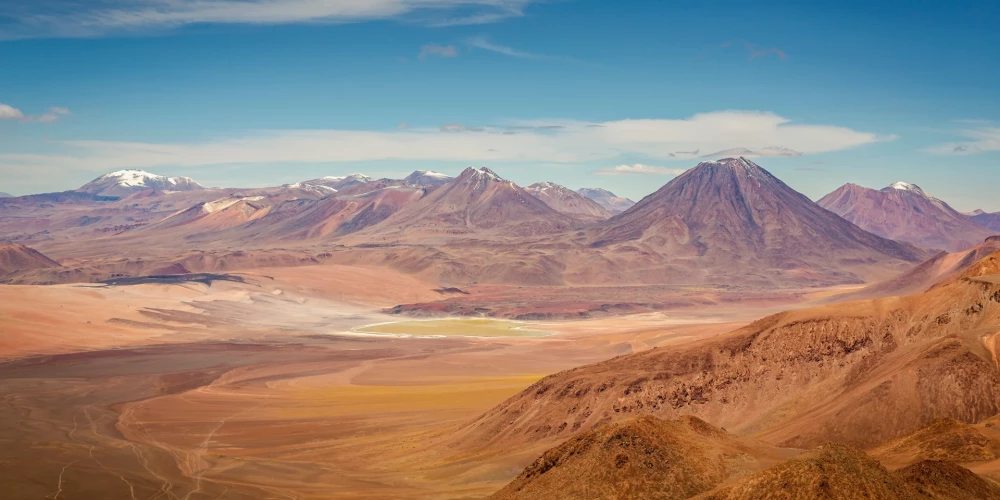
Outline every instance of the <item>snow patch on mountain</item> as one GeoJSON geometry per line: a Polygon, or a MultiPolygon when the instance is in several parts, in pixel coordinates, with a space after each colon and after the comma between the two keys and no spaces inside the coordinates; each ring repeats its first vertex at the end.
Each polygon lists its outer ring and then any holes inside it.
{"type": "Polygon", "coordinates": [[[136,169],[126,169],[109,173],[101,176],[76,191],[105,196],[126,196],[135,192],[150,189],[165,191],[191,191],[204,189],[200,184],[187,177],[167,177],[136,169]]]}

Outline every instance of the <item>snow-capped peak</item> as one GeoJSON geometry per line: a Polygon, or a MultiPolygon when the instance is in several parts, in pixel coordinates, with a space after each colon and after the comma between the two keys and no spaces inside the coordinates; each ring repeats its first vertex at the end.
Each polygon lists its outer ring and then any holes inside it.
{"type": "Polygon", "coordinates": [[[450,176],[442,173],[426,170],[417,170],[412,174],[418,176],[438,178],[450,178],[450,176]]]}
{"type": "Polygon", "coordinates": [[[290,184],[286,184],[280,187],[286,189],[301,189],[321,194],[329,194],[338,193],[337,189],[322,184],[307,182],[301,182],[290,184]]]}
{"type": "Polygon", "coordinates": [[[316,180],[321,181],[334,181],[332,182],[347,180],[369,181],[371,179],[369,177],[363,174],[358,173],[354,173],[346,176],[325,176],[316,180]]]}
{"type": "Polygon", "coordinates": [[[557,190],[557,191],[565,189],[564,187],[549,181],[544,181],[528,186],[533,190],[544,192],[550,189],[557,190]]]}
{"type": "Polygon", "coordinates": [[[477,169],[474,167],[469,167],[461,174],[464,176],[479,180],[494,181],[492,180],[503,181],[501,177],[491,170],[485,167],[477,169]]]}
{"type": "Polygon", "coordinates": [[[920,194],[924,194],[924,191],[918,186],[914,184],[902,181],[900,181],[888,186],[892,189],[915,192],[920,194]]]}
{"type": "Polygon", "coordinates": [[[491,170],[486,167],[482,167],[477,171],[492,180],[504,180],[500,176],[491,170]]]}
{"type": "Polygon", "coordinates": [[[191,180],[187,178],[171,178],[164,176],[153,174],[142,170],[134,169],[128,169],[112,172],[102,176],[97,180],[106,180],[115,179],[118,185],[131,187],[140,186],[145,186],[149,180],[160,181],[172,185],[176,185],[179,180],[186,179],[191,180]]]}
{"type": "Polygon", "coordinates": [[[145,189],[153,189],[167,191],[186,191],[204,189],[199,184],[187,177],[168,177],[154,174],[138,169],[126,169],[105,174],[80,188],[78,191],[93,194],[112,196],[126,196],[131,193],[145,189]]]}
{"type": "Polygon", "coordinates": [[[759,166],[753,162],[744,157],[739,157],[738,162],[745,168],[750,169],[754,169],[759,168],[759,166]]]}

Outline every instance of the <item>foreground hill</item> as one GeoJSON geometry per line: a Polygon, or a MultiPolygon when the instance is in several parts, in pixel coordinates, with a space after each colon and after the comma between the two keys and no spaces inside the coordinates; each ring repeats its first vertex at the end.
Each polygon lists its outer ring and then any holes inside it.
{"type": "Polygon", "coordinates": [[[761,454],[764,446],[751,444],[693,417],[686,417],[673,421],[664,421],[649,415],[605,426],[571,439],[545,453],[507,486],[492,496],[492,500],[565,499],[603,499],[614,498],[671,500],[689,498],[712,489],[728,479],[763,468],[751,454],[761,454]]]}
{"type": "Polygon", "coordinates": [[[814,282],[860,282],[871,268],[893,266],[901,270],[927,257],[923,250],[873,235],[822,208],[746,158],[704,162],[682,174],[623,213],[601,223],[590,231],[591,246],[617,248],[624,252],[655,254],[674,261],[678,272],[687,269],[701,269],[712,275],[743,275],[744,282],[764,282],[795,277],[814,282]]]}
{"type": "Polygon", "coordinates": [[[826,306],[771,315],[733,333],[679,347],[656,349],[550,375],[467,425],[461,436],[466,446],[516,446],[529,440],[560,440],[610,422],[648,413],[666,419],[692,414],[736,433],[753,433],[775,446],[809,448],[831,440],[865,448],[905,435],[942,416],[972,423],[1000,413],[1000,370],[994,360],[1000,350],[1000,253],[993,253],[952,280],[921,295],[826,306]]]}
{"type": "Polygon", "coordinates": [[[767,499],[807,500],[820,499],[828,500],[862,498],[892,500],[994,500],[1000,498],[1000,486],[979,476],[967,469],[951,462],[924,461],[892,473],[864,452],[848,446],[833,444],[827,444],[817,449],[750,476],[734,484],[695,498],[702,500],[734,500],[767,499]]]}
{"type": "Polygon", "coordinates": [[[955,252],[973,246],[994,233],[978,224],[946,203],[924,192],[919,186],[903,182],[899,182],[878,191],[853,184],[846,184],[818,201],[819,205],[839,215],[864,229],[880,236],[921,246],[955,252]]]}
{"type": "Polygon", "coordinates": [[[192,191],[204,189],[200,184],[187,177],[169,177],[153,174],[141,170],[130,169],[118,171],[103,175],[78,189],[78,192],[102,196],[125,197],[137,192],[147,190],[172,191],[192,191]]]}
{"type": "Polygon", "coordinates": [[[908,486],[918,494],[920,499],[955,500],[1000,500],[1000,486],[996,482],[984,479],[968,469],[948,461],[926,460],[896,471],[896,475],[906,482],[908,486]]]}
{"type": "Polygon", "coordinates": [[[612,213],[595,201],[563,186],[549,182],[541,182],[529,186],[524,189],[541,200],[555,210],[568,215],[600,220],[606,219],[612,216],[612,213]]]}
{"type": "Polygon", "coordinates": [[[963,251],[951,253],[941,252],[910,270],[905,272],[898,276],[870,285],[859,291],[837,297],[836,300],[855,299],[866,299],[883,297],[908,295],[922,292],[936,284],[959,273],[973,264],[993,253],[1000,250],[1000,236],[991,236],[981,243],[963,251]]]}
{"type": "MultiPolygon", "coordinates": [[[[798,450],[772,448],[748,438],[739,438],[692,416],[669,422],[648,415],[603,426],[570,439],[546,452],[505,487],[492,496],[491,500],[593,499],[624,498],[639,500],[699,499],[704,500],[797,499],[801,500],[864,498],[892,500],[946,499],[951,500],[1000,499],[1000,486],[951,461],[914,458],[893,472],[876,458],[854,447],[835,443],[828,443],[804,453],[798,450]]],[[[913,436],[908,441],[920,440],[921,436],[913,436]]]]}
{"type": "Polygon", "coordinates": [[[924,460],[945,460],[959,462],[975,462],[990,461],[999,457],[997,453],[1000,444],[988,438],[975,426],[952,419],[943,418],[934,420],[931,424],[911,434],[883,444],[871,450],[871,454],[884,463],[909,464],[924,460]]]}

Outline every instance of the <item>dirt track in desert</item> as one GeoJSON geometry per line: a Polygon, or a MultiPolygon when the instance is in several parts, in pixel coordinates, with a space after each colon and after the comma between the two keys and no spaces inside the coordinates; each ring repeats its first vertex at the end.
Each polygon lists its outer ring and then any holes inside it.
{"type": "Polygon", "coordinates": [[[691,310],[675,317],[660,313],[572,322],[546,322],[537,328],[557,333],[547,337],[416,338],[354,334],[354,327],[399,319],[377,312],[398,302],[431,300],[440,295],[428,284],[384,270],[325,266],[308,268],[264,269],[243,276],[247,283],[99,286],[3,287],[0,313],[11,334],[5,335],[0,370],[0,437],[13,445],[0,451],[0,479],[17,498],[124,498],[145,499],[278,498],[481,498],[501,488],[544,450],[544,445],[505,454],[461,452],[451,446],[449,436],[459,427],[550,373],[654,347],[687,342],[731,330],[753,319],[760,310],[691,310]]]}

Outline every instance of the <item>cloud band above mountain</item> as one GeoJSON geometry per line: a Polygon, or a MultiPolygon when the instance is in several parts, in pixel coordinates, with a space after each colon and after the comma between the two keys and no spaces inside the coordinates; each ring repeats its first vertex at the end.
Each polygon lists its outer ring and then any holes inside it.
{"type": "Polygon", "coordinates": [[[341,130],[298,130],[272,131],[202,143],[154,143],[99,141],[67,141],[57,144],[57,153],[33,154],[0,154],[0,168],[23,171],[39,168],[101,171],[116,168],[310,162],[350,162],[394,160],[474,162],[563,163],[609,162],[634,157],[660,161],[701,159],[704,152],[741,151],[767,156],[801,155],[841,150],[894,138],[837,126],[798,124],[770,112],[723,111],[696,115],[683,119],[622,120],[597,123],[563,120],[513,122],[501,127],[457,125],[438,127],[410,127],[385,131],[341,130]]]}

